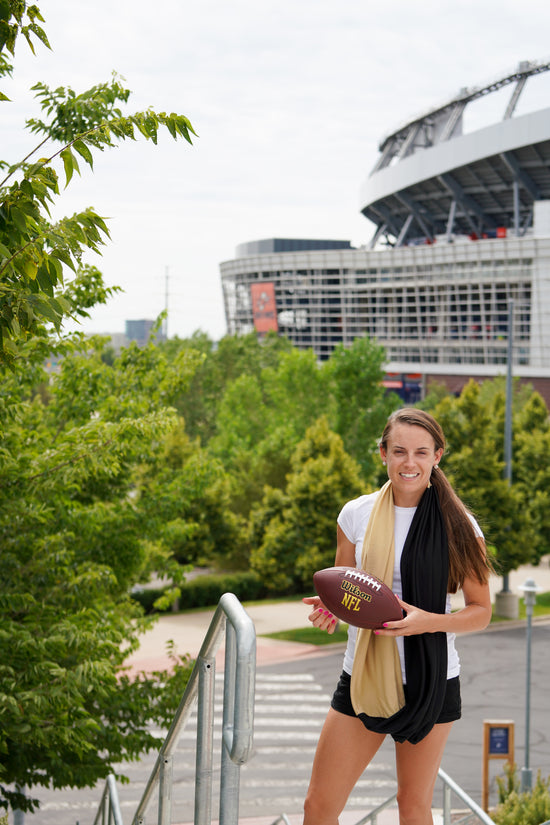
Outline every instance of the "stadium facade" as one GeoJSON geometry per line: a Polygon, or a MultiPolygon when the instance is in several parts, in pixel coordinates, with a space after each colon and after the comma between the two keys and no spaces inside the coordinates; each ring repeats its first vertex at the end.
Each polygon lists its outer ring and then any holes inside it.
{"type": "Polygon", "coordinates": [[[312,348],[321,361],[327,358],[338,343],[349,345],[357,337],[368,335],[384,346],[387,353],[387,383],[413,402],[434,378],[457,392],[470,377],[481,379],[504,373],[510,350],[514,375],[531,382],[550,403],[550,108],[515,117],[518,102],[529,79],[550,69],[550,63],[522,63],[515,72],[475,89],[465,89],[449,101],[404,124],[381,141],[379,158],[361,190],[361,211],[375,227],[370,244],[354,249],[348,241],[269,238],[239,245],[235,259],[220,264],[227,325],[229,333],[276,330],[288,336],[297,347],[312,348]],[[511,89],[503,119],[485,128],[465,134],[463,128],[464,111],[472,102],[510,85],[511,89]]]}

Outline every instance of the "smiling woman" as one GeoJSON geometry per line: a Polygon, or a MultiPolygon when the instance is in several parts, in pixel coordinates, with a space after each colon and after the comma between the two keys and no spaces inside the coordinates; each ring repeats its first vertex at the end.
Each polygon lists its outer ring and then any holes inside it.
{"type": "MultiPolygon", "coordinates": [[[[338,517],[336,566],[353,566],[381,579],[396,593],[405,618],[386,622],[381,630],[357,629],[350,625],[343,669],[318,744],[305,806],[304,825],[335,825],[353,787],[388,733],[395,741],[400,823],[431,824],[431,801],[437,772],[452,724],[461,714],[458,656],[455,647],[455,633],[484,628],[491,619],[491,606],[488,579],[490,571],[482,535],[477,523],[454,492],[439,465],[445,449],[445,437],[437,421],[430,414],[408,407],[391,414],[379,443],[380,456],[387,468],[389,480],[381,490],[346,503],[338,517]],[[450,594],[461,587],[466,606],[451,614],[450,594]]],[[[313,608],[309,618],[313,625],[333,633],[333,617],[318,597],[305,599],[313,608]]]]}
{"type": "Polygon", "coordinates": [[[424,491],[428,487],[432,470],[437,468],[443,453],[443,447],[436,448],[434,438],[425,428],[413,424],[397,423],[390,428],[388,437],[380,446],[380,453],[393,487],[394,505],[404,507],[416,507],[424,491]]]}

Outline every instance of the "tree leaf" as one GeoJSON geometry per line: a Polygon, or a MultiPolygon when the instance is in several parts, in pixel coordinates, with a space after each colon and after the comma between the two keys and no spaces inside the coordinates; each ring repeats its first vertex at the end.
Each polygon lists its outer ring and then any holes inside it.
{"type": "Polygon", "coordinates": [[[83,159],[87,162],[89,166],[93,169],[93,156],[89,148],[83,140],[78,140],[73,143],[74,150],[80,154],[83,159]]]}
{"type": "MultiPolygon", "coordinates": [[[[25,276],[33,280],[37,277],[38,267],[35,261],[30,258],[26,258],[23,264],[23,269],[25,276]]],[[[48,281],[49,284],[49,278],[48,281]]]]}
{"type": "Polygon", "coordinates": [[[61,159],[63,160],[65,172],[66,180],[65,186],[68,186],[73,175],[74,171],[80,172],[77,160],[70,148],[65,148],[60,154],[61,159]]]}
{"type": "Polygon", "coordinates": [[[27,234],[29,226],[28,219],[24,212],[16,206],[12,205],[10,209],[10,216],[19,232],[25,235],[27,234]]]}

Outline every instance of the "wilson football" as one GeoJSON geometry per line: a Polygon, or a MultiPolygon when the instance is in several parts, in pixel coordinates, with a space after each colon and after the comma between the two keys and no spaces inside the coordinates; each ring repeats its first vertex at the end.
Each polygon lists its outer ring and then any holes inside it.
{"type": "Polygon", "coordinates": [[[403,612],[395,595],[385,583],[376,577],[356,568],[342,566],[327,568],[313,574],[313,583],[316,591],[325,606],[340,620],[357,627],[374,629],[381,628],[384,622],[400,620],[403,616],[403,612]]]}

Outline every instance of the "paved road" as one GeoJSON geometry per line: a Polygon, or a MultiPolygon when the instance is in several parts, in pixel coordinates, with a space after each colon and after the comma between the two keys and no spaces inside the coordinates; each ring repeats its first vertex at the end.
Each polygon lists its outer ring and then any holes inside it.
{"type": "MultiPolygon", "coordinates": [[[[316,742],[341,666],[342,648],[307,655],[274,664],[260,664],[257,675],[254,758],[241,770],[240,812],[242,817],[270,822],[281,813],[297,815],[301,810],[316,742]]],[[[516,762],[520,767],[524,765],[526,632],[525,625],[464,636],[457,640],[462,666],[463,719],[454,726],[442,766],[476,801],[481,802],[482,738],[484,719],[514,720],[515,724],[516,762]]],[[[550,627],[549,623],[534,623],[532,638],[532,675],[530,764],[535,774],[539,768],[545,777],[550,774],[550,711],[548,707],[548,687],[550,683],[550,627]]],[[[26,817],[27,825],[70,825],[92,823],[98,800],[98,791],[44,793],[44,805],[39,815],[26,817]]],[[[384,745],[358,785],[348,805],[348,812],[365,812],[395,791],[393,748],[389,740],[384,745]]],[[[192,819],[195,721],[192,717],[181,740],[175,767],[174,822],[188,822],[192,819]]],[[[138,803],[154,761],[152,754],[138,764],[123,767],[132,784],[119,787],[124,820],[128,822],[138,803]]],[[[493,789],[495,774],[501,771],[502,762],[493,761],[490,766],[493,789]]],[[[441,791],[437,789],[433,807],[441,806],[441,791]]],[[[219,732],[217,728],[215,758],[219,759],[219,732]]],[[[217,819],[217,795],[215,791],[214,815],[217,819]]],[[[219,779],[219,769],[214,776],[215,790],[219,779]]]]}
{"type": "MultiPolygon", "coordinates": [[[[462,677],[463,718],[454,725],[442,764],[443,769],[461,785],[477,802],[481,804],[483,722],[488,719],[513,720],[515,724],[515,757],[519,768],[525,764],[525,716],[526,632],[524,626],[513,629],[491,631],[463,636],[457,642],[462,664],[462,677]]],[[[532,665],[530,763],[536,777],[537,768],[546,776],[550,775],[550,709],[548,700],[550,681],[550,622],[534,625],[532,636],[532,665]]],[[[308,672],[313,676],[315,684],[328,694],[332,691],[341,663],[340,655],[332,655],[326,658],[309,659],[308,672]]],[[[377,755],[382,765],[389,766],[393,777],[393,746],[389,740],[377,755]]],[[[493,760],[490,766],[491,779],[502,770],[502,761],[493,760]]],[[[285,674],[300,672],[300,662],[292,662],[285,667],[285,674]]],[[[351,800],[350,805],[361,807],[362,790],[351,800]]],[[[261,668],[262,675],[273,672],[276,667],[261,668]]],[[[434,803],[437,808],[441,804],[436,797],[434,803]]]]}

